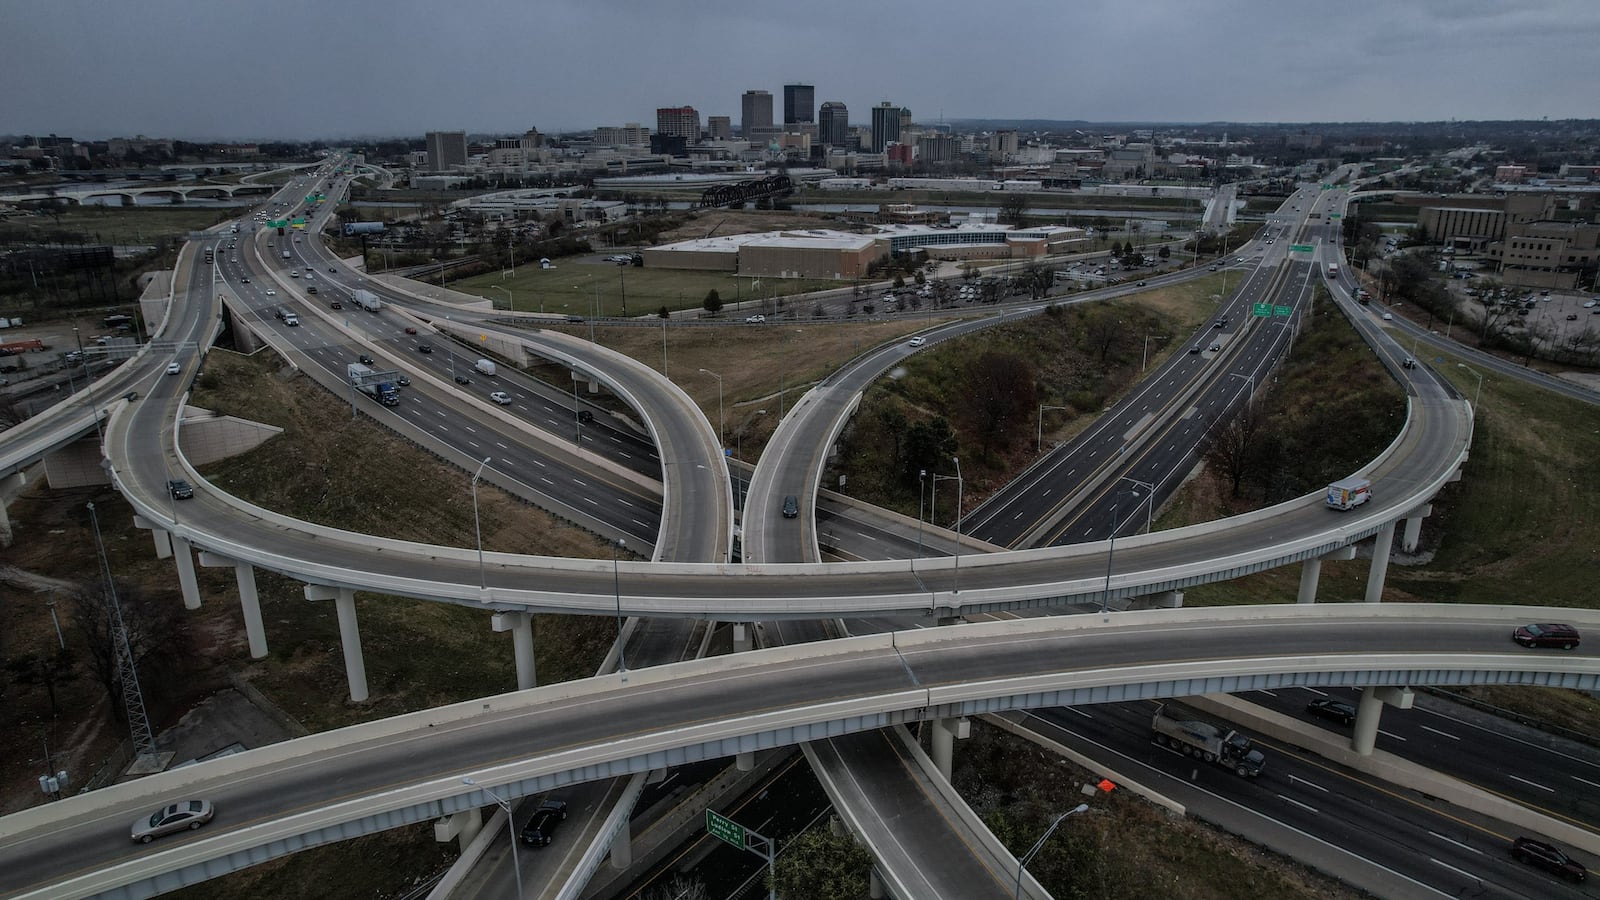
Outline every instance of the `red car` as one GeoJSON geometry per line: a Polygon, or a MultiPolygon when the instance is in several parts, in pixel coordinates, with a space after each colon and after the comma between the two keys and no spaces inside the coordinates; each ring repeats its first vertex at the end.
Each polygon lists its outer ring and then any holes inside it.
{"type": "Polygon", "coordinates": [[[407,326],[404,330],[405,334],[410,335],[416,335],[418,332],[416,328],[407,326]]]}

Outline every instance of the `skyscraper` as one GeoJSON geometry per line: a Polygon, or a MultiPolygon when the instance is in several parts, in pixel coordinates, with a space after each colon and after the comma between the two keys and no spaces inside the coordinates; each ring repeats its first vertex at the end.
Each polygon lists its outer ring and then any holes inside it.
{"type": "Polygon", "coordinates": [[[732,141],[731,117],[727,116],[708,116],[706,129],[709,140],[717,141],[732,141]]]}
{"type": "Polygon", "coordinates": [[[741,135],[748,140],[755,129],[771,129],[773,125],[773,98],[769,92],[762,90],[748,90],[741,97],[741,135]]]}
{"type": "Polygon", "coordinates": [[[827,101],[822,104],[819,115],[819,139],[822,144],[838,147],[846,146],[848,142],[848,112],[845,103],[837,101],[827,101]]]}
{"type": "Polygon", "coordinates": [[[871,152],[881,153],[889,143],[899,142],[901,133],[902,109],[886,100],[871,108],[871,152]]]}
{"type": "Polygon", "coordinates": [[[450,132],[427,132],[425,138],[428,160],[428,169],[432,172],[449,172],[451,165],[465,165],[467,161],[466,139],[464,130],[450,132]]]}
{"type": "Polygon", "coordinates": [[[787,126],[803,123],[815,123],[815,113],[814,86],[806,84],[786,84],[783,89],[784,103],[784,124],[787,130],[791,130],[787,126]]]}
{"type": "Polygon", "coordinates": [[[670,137],[683,137],[688,144],[696,144],[700,139],[700,120],[698,111],[692,107],[687,106],[674,108],[657,108],[657,134],[670,137]]]}

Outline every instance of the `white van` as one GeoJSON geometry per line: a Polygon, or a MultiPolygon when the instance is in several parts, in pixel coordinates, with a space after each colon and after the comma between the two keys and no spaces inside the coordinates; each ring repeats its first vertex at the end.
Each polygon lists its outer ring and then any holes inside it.
{"type": "Polygon", "coordinates": [[[491,377],[495,376],[496,372],[496,364],[491,360],[479,358],[473,366],[477,371],[486,376],[491,377]]]}

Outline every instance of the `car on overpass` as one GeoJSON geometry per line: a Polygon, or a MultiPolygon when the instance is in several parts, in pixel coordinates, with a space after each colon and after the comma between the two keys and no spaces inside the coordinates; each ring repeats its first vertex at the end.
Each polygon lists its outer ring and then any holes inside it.
{"type": "Polygon", "coordinates": [[[1513,640],[1524,647],[1557,647],[1564,650],[1570,650],[1579,646],[1580,636],[1577,629],[1573,625],[1552,623],[1522,625],[1513,632],[1513,640]]]}
{"type": "Polygon", "coordinates": [[[191,799],[163,807],[147,817],[142,817],[133,823],[130,834],[133,841],[147,844],[158,837],[184,830],[194,830],[211,821],[215,812],[211,802],[204,800],[191,799]]]}

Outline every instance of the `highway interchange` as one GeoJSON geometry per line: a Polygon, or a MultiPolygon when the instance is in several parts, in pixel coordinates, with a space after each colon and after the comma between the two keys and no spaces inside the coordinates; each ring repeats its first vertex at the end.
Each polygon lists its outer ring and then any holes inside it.
{"type": "MultiPolygon", "coordinates": [[[[281,328],[273,319],[263,317],[260,324],[270,328],[277,327],[286,336],[290,337],[307,352],[307,358],[318,358],[325,369],[332,373],[336,380],[342,377],[344,364],[352,360],[347,349],[341,352],[340,336],[320,333],[314,325],[293,329],[281,328]]],[[[448,393],[440,395],[435,391],[431,397],[425,384],[420,391],[415,385],[412,390],[407,392],[407,401],[401,408],[402,414],[409,413],[414,427],[420,431],[428,431],[430,426],[445,426],[441,429],[436,428],[434,438],[442,439],[453,433],[453,419],[449,421],[432,422],[429,417],[429,412],[433,412],[433,417],[442,420],[448,418],[443,410],[448,409],[450,415],[459,415],[461,404],[448,393]],[[430,410],[429,402],[439,405],[430,410]]],[[[369,332],[370,337],[393,348],[392,352],[398,356],[407,354],[407,350],[415,363],[417,355],[414,350],[414,342],[418,339],[407,335],[401,330],[402,326],[381,316],[373,318],[383,324],[362,329],[369,332]]],[[[639,567],[636,572],[629,573],[633,582],[625,593],[630,597],[648,592],[644,583],[652,577],[649,569],[639,567]]],[[[967,591],[984,585],[983,567],[979,566],[976,572],[971,568],[963,570],[960,574],[963,590],[967,591]]],[[[531,402],[545,403],[555,399],[547,394],[539,395],[532,384],[519,386],[517,390],[520,396],[527,396],[531,402]],[[541,397],[536,402],[531,399],[535,397],[541,397]]],[[[564,412],[556,412],[551,409],[541,409],[536,411],[530,405],[527,410],[518,410],[535,420],[541,415],[548,417],[553,414],[564,422],[566,415],[571,412],[570,407],[564,412]]],[[[201,324],[207,319],[203,315],[195,318],[183,333],[182,341],[197,341],[201,324]]],[[[251,306],[259,310],[270,310],[275,299],[258,293],[249,301],[251,306]]],[[[612,443],[617,444],[621,451],[630,455],[619,459],[639,459],[638,447],[628,448],[622,435],[612,443]]],[[[619,497],[628,497],[630,491],[637,491],[637,485],[624,479],[618,481],[615,486],[619,497]]],[[[1272,327],[1253,329],[1258,339],[1262,335],[1275,339],[1282,335],[1287,329],[1272,327]]],[[[1181,369],[1186,363],[1191,368],[1196,364],[1196,360],[1188,354],[1181,354],[1173,357],[1173,369],[1181,369]]],[[[480,437],[467,438],[466,450],[481,450],[484,440],[496,440],[496,437],[480,437]]],[[[510,467],[517,472],[523,471],[522,466],[537,465],[531,462],[534,457],[524,459],[507,456],[512,460],[510,467]]],[[[482,425],[488,431],[498,424],[497,420],[491,417],[484,417],[468,427],[476,429],[482,425]]],[[[440,370],[439,374],[446,372],[445,364],[438,360],[429,359],[424,362],[440,370]]],[[[560,478],[551,478],[546,487],[554,496],[557,492],[560,478]]],[[[1227,397],[1236,399],[1241,395],[1236,382],[1232,390],[1220,392],[1227,397]]],[[[774,492],[771,488],[761,491],[752,491],[753,496],[771,497],[774,492]]],[[[455,366],[470,365],[471,359],[466,356],[456,359],[455,366]]],[[[220,518],[226,518],[233,513],[224,507],[215,511],[220,518]]],[[[1242,346],[1244,342],[1236,342],[1230,341],[1223,351],[1224,356],[1228,356],[1228,350],[1235,346],[1242,346]]],[[[1302,295],[1312,278],[1303,276],[1300,280],[1302,295]]],[[[1129,553],[1135,555],[1129,566],[1141,564],[1137,558],[1137,548],[1130,548],[1129,553]]],[[[920,579],[937,578],[937,574],[931,575],[925,571],[915,573],[920,579]]],[[[1209,358],[1211,354],[1207,353],[1197,362],[1201,365],[1213,364],[1209,358]]],[[[146,473],[145,478],[139,479],[147,484],[156,482],[152,473],[146,473]]],[[[328,284],[327,280],[321,278],[324,266],[318,269],[319,287],[328,284]]],[[[814,616],[823,611],[820,607],[813,611],[801,613],[802,617],[814,616]]],[[[1240,360],[1240,364],[1261,365],[1259,358],[1255,360],[1240,360]]],[[[347,315],[364,316],[369,315],[358,311],[351,314],[347,303],[346,309],[347,315]]],[[[205,276],[197,270],[191,273],[191,278],[200,278],[205,276]]],[[[1245,320],[1245,316],[1241,312],[1233,321],[1237,323],[1245,320]]],[[[567,500],[575,498],[578,492],[568,491],[567,500]]],[[[989,583],[993,585],[1004,584],[1004,579],[998,579],[989,583]]],[[[1302,263],[1298,268],[1305,272],[1309,272],[1309,267],[1302,263]]],[[[201,504],[196,507],[202,513],[210,512],[201,504]]],[[[701,588],[692,588],[683,593],[691,595],[701,588]]],[[[812,464],[811,459],[801,462],[802,468],[812,464]]],[[[1098,556],[1088,559],[1089,563],[1097,565],[1098,556]]],[[[1258,370],[1247,368],[1239,370],[1243,378],[1243,373],[1258,370]]],[[[516,445],[509,442],[504,442],[507,450],[516,445]]],[[[768,515],[762,520],[770,522],[775,516],[768,515]]],[[[507,432],[506,436],[516,441],[515,435],[507,432]]],[[[1172,387],[1177,387],[1178,378],[1174,377],[1172,387]]],[[[304,321],[315,320],[314,316],[307,316],[304,321]]],[[[650,519],[647,515],[640,518],[647,523],[650,519]]],[[[1208,416],[1217,414],[1208,410],[1204,410],[1208,416]]],[[[590,484],[582,484],[575,487],[588,488],[590,484]]],[[[1264,267],[1259,265],[1255,272],[1260,273],[1264,267]]],[[[161,471],[162,480],[170,475],[161,471]]],[[[1267,352],[1276,352],[1278,348],[1269,348],[1267,352]]],[[[190,507],[186,504],[185,512],[186,518],[190,507]]],[[[919,606],[925,609],[926,605],[919,600],[919,606]]],[[[217,523],[208,522],[207,526],[214,527],[217,523]]],[[[258,283],[257,290],[265,290],[258,283]]],[[[474,384],[470,389],[477,389],[478,385],[474,384]]],[[[637,611],[647,611],[640,606],[637,611]]],[[[629,540],[629,545],[634,546],[633,540],[629,540]]],[[[831,586],[830,591],[840,589],[831,586]]],[[[760,478],[759,468],[756,479],[760,478]]],[[[435,346],[440,346],[440,342],[435,342],[435,346]]],[[[445,374],[441,381],[449,377],[445,374]]],[[[501,432],[491,432],[497,436],[501,432]]],[[[1254,356],[1253,352],[1249,354],[1239,354],[1254,356]]],[[[919,593],[927,591],[925,587],[919,593]]],[[[637,499],[638,493],[632,495],[637,499]]],[[[1024,314],[1034,310],[1026,310],[1024,314]]],[[[497,380],[505,380],[504,376],[497,380]]],[[[1278,267],[1287,269],[1293,267],[1278,267]]]]}

